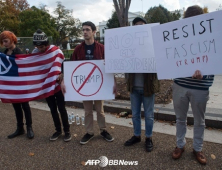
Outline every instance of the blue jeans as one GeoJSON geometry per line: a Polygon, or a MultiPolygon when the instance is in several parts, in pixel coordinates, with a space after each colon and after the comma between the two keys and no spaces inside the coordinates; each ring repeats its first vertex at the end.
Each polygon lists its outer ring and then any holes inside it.
{"type": "Polygon", "coordinates": [[[145,133],[146,137],[151,137],[152,135],[153,126],[154,120],[154,102],[155,96],[154,94],[148,97],[146,97],[144,96],[144,92],[143,90],[139,90],[133,89],[133,91],[130,95],[131,103],[132,114],[132,118],[134,130],[134,135],[136,136],[140,136],[141,134],[141,103],[143,103],[145,120],[145,133]]]}

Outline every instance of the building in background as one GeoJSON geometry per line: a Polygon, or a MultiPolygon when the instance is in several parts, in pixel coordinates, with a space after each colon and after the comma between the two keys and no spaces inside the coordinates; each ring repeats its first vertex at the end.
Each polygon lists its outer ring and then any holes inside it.
{"type": "MultiPolygon", "coordinates": [[[[95,34],[99,36],[97,37],[101,36],[99,37],[104,37],[104,33],[106,28],[107,28],[106,23],[107,25],[107,21],[101,21],[103,22],[99,22],[99,26],[97,26],[97,32],[99,33],[95,34]]],[[[132,22],[134,18],[140,16],[144,17],[145,14],[141,12],[128,12],[128,21],[130,26],[132,26],[132,22]]]]}

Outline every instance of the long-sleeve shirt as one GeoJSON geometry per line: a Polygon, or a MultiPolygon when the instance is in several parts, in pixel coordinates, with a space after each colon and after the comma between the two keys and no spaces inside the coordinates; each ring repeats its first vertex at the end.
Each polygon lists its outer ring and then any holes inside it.
{"type": "Polygon", "coordinates": [[[201,90],[209,90],[209,87],[212,86],[214,78],[214,75],[205,75],[201,80],[192,78],[193,77],[179,78],[174,79],[174,82],[179,85],[186,88],[201,90]]]}

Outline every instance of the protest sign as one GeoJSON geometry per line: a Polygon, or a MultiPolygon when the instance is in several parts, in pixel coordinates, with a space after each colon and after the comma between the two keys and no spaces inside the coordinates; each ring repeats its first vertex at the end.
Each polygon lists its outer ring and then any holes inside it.
{"type": "Polygon", "coordinates": [[[64,62],[64,82],[66,87],[65,100],[66,101],[70,101],[91,100],[103,100],[114,99],[115,97],[113,93],[114,79],[114,74],[109,74],[105,73],[105,71],[104,60],[87,60],[85,61],[74,61],[64,62]]]}
{"type": "Polygon", "coordinates": [[[106,73],[152,73],[156,72],[156,64],[154,54],[153,43],[152,38],[151,27],[159,25],[157,22],[153,24],[149,24],[118,28],[105,30],[105,64],[106,62],[105,69],[106,73]]]}
{"type": "Polygon", "coordinates": [[[200,70],[203,75],[216,74],[222,74],[222,66],[221,68],[222,59],[222,11],[212,12],[213,13],[204,14],[168,23],[157,26],[152,28],[155,55],[156,59],[156,64],[158,76],[159,79],[164,79],[184,77],[188,77],[193,75],[196,70],[200,70]]]}

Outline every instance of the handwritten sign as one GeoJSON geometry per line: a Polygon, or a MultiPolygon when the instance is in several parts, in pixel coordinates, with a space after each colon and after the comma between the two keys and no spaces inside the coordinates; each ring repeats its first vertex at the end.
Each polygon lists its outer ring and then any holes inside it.
{"type": "Polygon", "coordinates": [[[152,38],[151,27],[158,25],[160,25],[157,23],[153,24],[148,24],[135,26],[112,29],[105,30],[105,64],[106,62],[105,69],[106,73],[152,73],[156,72],[156,64],[154,54],[153,43],[152,38]]]}
{"type": "Polygon", "coordinates": [[[96,94],[100,90],[103,83],[103,75],[99,67],[95,64],[91,62],[84,62],[75,68],[75,70],[73,71],[71,79],[72,85],[76,92],[83,96],[91,96],[96,94]],[[92,69],[89,73],[87,72],[82,72],[87,68],[89,68],[92,67],[92,69]],[[90,89],[89,93],[85,93],[87,92],[82,89],[86,88],[84,89],[90,89]],[[91,83],[95,83],[99,85],[96,86],[91,86],[91,83]],[[82,91],[84,92],[81,92],[82,91]]]}
{"type": "Polygon", "coordinates": [[[205,14],[196,16],[169,23],[163,24],[152,28],[155,55],[156,57],[156,61],[158,77],[160,79],[165,79],[192,76],[196,70],[200,70],[203,75],[216,74],[222,74],[222,65],[221,67],[222,59],[222,11],[205,14]]]}
{"type": "Polygon", "coordinates": [[[74,61],[64,62],[64,82],[66,86],[65,101],[70,101],[91,100],[103,100],[114,99],[115,97],[113,93],[114,79],[114,74],[109,74],[105,73],[105,71],[104,60],[89,60],[85,61],[74,61]]]}

